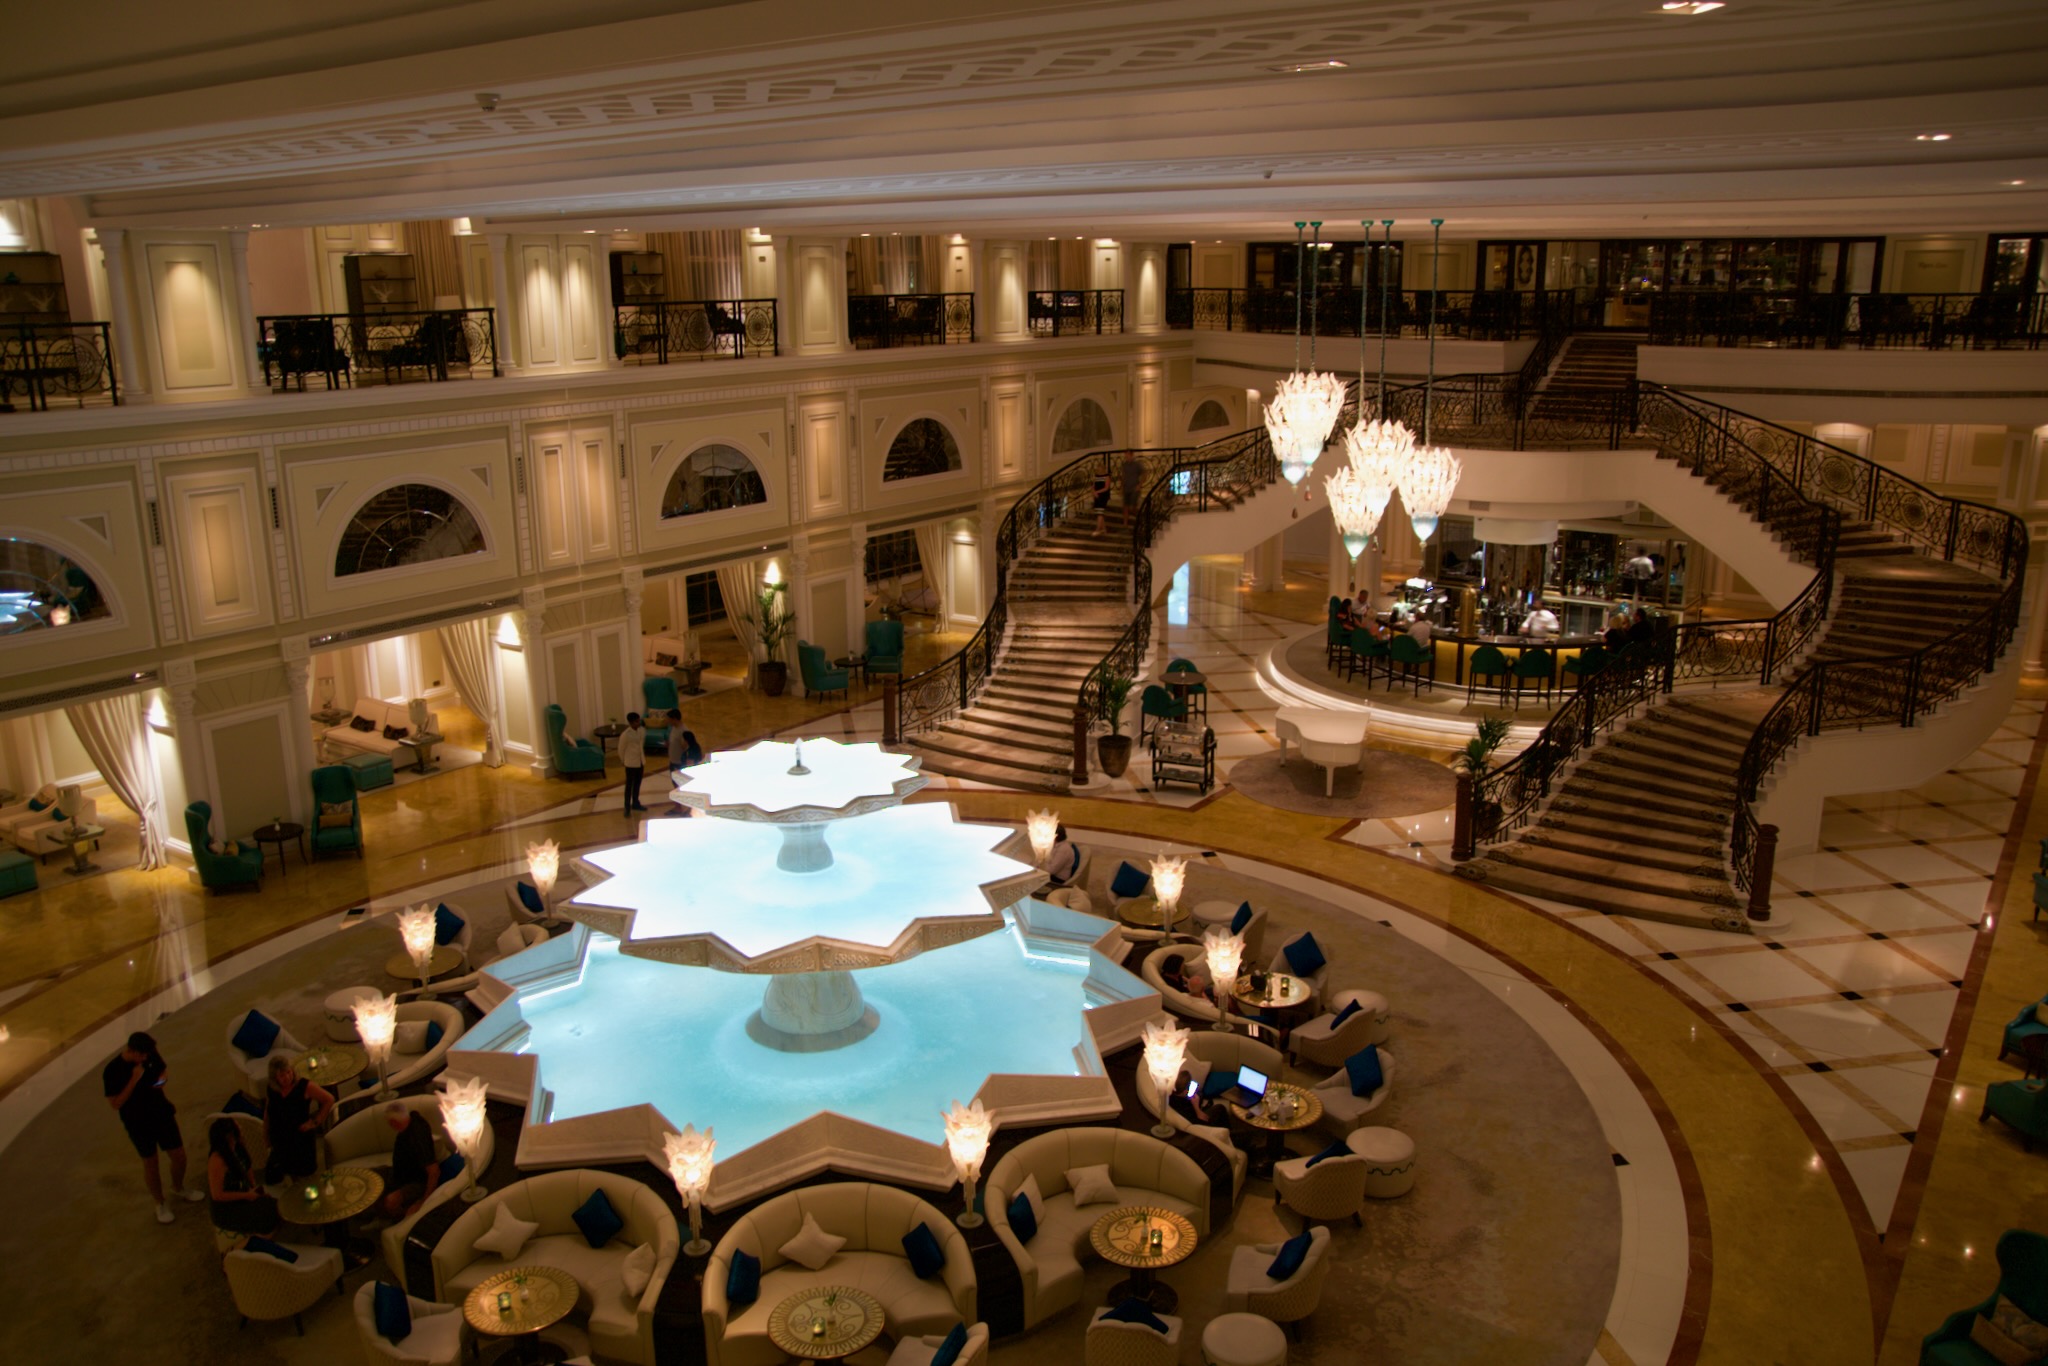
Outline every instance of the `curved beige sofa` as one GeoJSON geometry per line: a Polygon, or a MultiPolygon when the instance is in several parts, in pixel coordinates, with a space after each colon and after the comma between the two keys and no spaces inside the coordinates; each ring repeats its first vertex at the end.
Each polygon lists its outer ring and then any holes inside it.
{"type": "Polygon", "coordinates": [[[662,1200],[647,1186],[629,1178],[591,1169],[571,1169],[540,1174],[487,1195],[468,1208],[444,1234],[432,1253],[435,1300],[459,1305],[470,1289],[492,1274],[514,1265],[542,1263],[569,1273],[579,1284],[578,1312],[587,1316],[587,1330],[593,1352],[604,1357],[654,1366],[652,1315],[681,1244],[677,1221],[662,1200]],[[501,1204],[509,1207],[516,1217],[540,1225],[513,1260],[474,1250],[475,1240],[489,1230],[501,1204]],[[575,1211],[600,1188],[626,1226],[603,1247],[592,1249],[572,1217],[575,1211]],[[641,1295],[630,1299],[623,1288],[623,1262],[638,1246],[654,1243],[656,1260],[651,1280],[641,1295]]]}
{"type": "MultiPolygon", "coordinates": [[[[347,1165],[374,1168],[388,1178],[395,1135],[384,1115],[388,1101],[356,1113],[336,1124],[325,1136],[329,1166],[347,1165]]],[[[386,1262],[400,1285],[405,1284],[404,1244],[415,1223],[430,1210],[440,1206],[473,1184],[475,1174],[468,1162],[452,1181],[439,1183],[416,1212],[385,1227],[378,1235],[386,1262]]],[[[437,1094],[401,1098],[395,1102],[424,1115],[434,1133],[437,1156],[444,1158],[453,1150],[443,1124],[437,1094]]],[[[495,1156],[494,1131],[486,1124],[481,1135],[480,1167],[487,1172],[495,1156]]]]}
{"type": "Polygon", "coordinates": [[[1070,1169],[1107,1164],[1121,1204],[1146,1204],[1175,1211],[1189,1218],[1201,1239],[1209,1235],[1210,1182],[1194,1159],[1149,1134],[1097,1127],[1059,1129],[1027,1139],[1003,1157],[988,1176],[983,1207],[989,1223],[1018,1266],[1023,1286],[1025,1327],[1030,1328],[1078,1301],[1082,1287],[1081,1257],[1096,1219],[1116,1206],[1103,1204],[1075,1207],[1065,1174],[1070,1169]],[[1019,1240],[1010,1226],[1006,1208],[1027,1176],[1035,1176],[1044,1202],[1036,1236],[1027,1244],[1019,1240]]]}
{"type": "Polygon", "coordinates": [[[1145,983],[1160,994],[1164,1006],[1172,1013],[1187,1019],[1214,1024],[1219,1018],[1219,1012],[1212,1003],[1184,992],[1168,984],[1161,974],[1161,967],[1169,956],[1179,956],[1186,965],[1206,962],[1201,947],[1182,943],[1162,945],[1149,952],[1140,965],[1140,976],[1145,983]]]}
{"type": "Polygon", "coordinates": [[[739,1218],[713,1250],[704,1278],[702,1314],[709,1366],[781,1366],[787,1357],[767,1339],[767,1320],[774,1307],[790,1295],[811,1286],[840,1285],[865,1290],[884,1305],[886,1332],[897,1342],[908,1336],[947,1333],[957,1321],[972,1324],[977,1320],[977,1282],[967,1242],[951,1221],[923,1199],[893,1187],[856,1181],[803,1188],[771,1198],[739,1218]],[[784,1258],[779,1249],[801,1231],[807,1214],[827,1233],[848,1240],[817,1272],[784,1258]],[[912,1271],[901,1239],[922,1221],[936,1237],[947,1261],[941,1274],[922,1281],[912,1271]],[[725,1294],[731,1259],[737,1249],[760,1259],[759,1297],[736,1312],[725,1294]]]}

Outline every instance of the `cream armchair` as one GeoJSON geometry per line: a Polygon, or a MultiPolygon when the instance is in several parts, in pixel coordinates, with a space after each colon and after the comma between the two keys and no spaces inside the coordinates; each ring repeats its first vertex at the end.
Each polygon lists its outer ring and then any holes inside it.
{"type": "Polygon", "coordinates": [[[1323,1126],[1340,1137],[1347,1137],[1354,1130],[1363,1126],[1369,1116],[1385,1102],[1390,1094],[1396,1068],[1396,1059],[1384,1046],[1377,1051],[1382,1073],[1382,1084],[1366,1097],[1353,1096],[1348,1072],[1340,1065],[1334,1073],[1313,1088],[1324,1107],[1323,1126]]]}
{"type": "Polygon", "coordinates": [[[45,820],[45,811],[57,801],[58,792],[54,784],[45,784],[19,801],[0,807],[0,834],[11,839],[14,831],[18,825],[45,820]],[[31,810],[30,801],[40,803],[44,810],[31,810]]]}
{"type": "Polygon", "coordinates": [[[1028,1138],[1004,1155],[987,1178],[983,1208],[989,1224],[1017,1264],[1023,1286],[1026,1329],[1079,1301],[1083,1280],[1081,1260],[1094,1222],[1110,1205],[1076,1206],[1065,1176],[1070,1169],[1107,1164],[1122,1203],[1145,1203],[1187,1216],[1201,1238],[1209,1235],[1210,1182],[1194,1159],[1149,1134],[1099,1127],[1057,1129],[1028,1138]],[[1027,1243],[1019,1239],[1010,1224],[1006,1208],[1028,1176],[1036,1178],[1043,1203],[1035,1236],[1027,1243]]]}
{"type": "Polygon", "coordinates": [[[1333,1221],[1348,1218],[1360,1224],[1368,1162],[1365,1158],[1352,1152],[1308,1165],[1314,1159],[1307,1157],[1284,1160],[1274,1166],[1276,1199],[1308,1220],[1333,1221]]]}
{"type": "MultiPolygon", "coordinates": [[[[1276,1281],[1267,1273],[1282,1244],[1277,1243],[1240,1246],[1233,1250],[1226,1286],[1224,1311],[1255,1313],[1282,1325],[1291,1325],[1312,1313],[1319,1304],[1329,1267],[1330,1232],[1319,1225],[1311,1230],[1309,1248],[1300,1267],[1288,1279],[1276,1281]]],[[[1336,1158],[1318,1165],[1317,1172],[1336,1158]]]]}
{"type": "MultiPolygon", "coordinates": [[[[325,1137],[329,1165],[367,1166],[388,1174],[395,1137],[385,1116],[387,1102],[360,1109],[334,1126],[325,1137]]],[[[467,1162],[453,1180],[438,1184],[416,1212],[385,1227],[379,1234],[384,1259],[401,1285],[405,1282],[404,1245],[413,1226],[430,1211],[450,1201],[474,1185],[478,1172],[467,1162]]],[[[441,1119],[438,1095],[404,1097],[395,1102],[426,1117],[435,1135],[437,1154],[443,1157],[453,1151],[441,1119]]],[[[482,1131],[478,1167],[487,1172],[495,1157],[494,1131],[487,1124],[482,1131]]]]}
{"type": "MultiPolygon", "coordinates": [[[[1315,972],[1302,979],[1308,983],[1313,992],[1312,1001],[1322,1001],[1328,995],[1331,964],[1327,961],[1315,972]]],[[[1298,977],[1286,956],[1285,948],[1303,935],[1296,934],[1287,936],[1280,949],[1275,952],[1268,965],[1269,971],[1298,977]]]]}
{"type": "Polygon", "coordinates": [[[376,1283],[366,1279],[354,1297],[354,1316],[366,1366],[386,1366],[394,1361],[412,1366],[459,1366],[469,1333],[459,1306],[407,1296],[413,1331],[395,1344],[377,1332],[373,1307],[376,1283]]]}
{"type": "Polygon", "coordinates": [[[464,1031],[463,1017],[456,1007],[440,1001],[415,1001],[400,1004],[395,1013],[400,1028],[409,1023],[439,1023],[442,1027],[441,1038],[430,1047],[410,1051],[394,1046],[387,1068],[389,1084],[397,1090],[429,1078],[444,1065],[448,1053],[464,1031]]]}
{"type": "MultiPolygon", "coordinates": [[[[268,1062],[270,1057],[280,1053],[296,1055],[305,1051],[306,1046],[281,1025],[269,1051],[259,1056],[246,1053],[235,1045],[234,1040],[249,1012],[245,1011],[235,1015],[228,1021],[224,1035],[226,1049],[234,1069],[243,1079],[243,1088],[246,1094],[260,1100],[264,1095],[268,1082],[268,1062]]],[[[263,1013],[275,1021],[277,1016],[269,1011],[263,1013]]]]}
{"type": "Polygon", "coordinates": [[[1159,1315],[1169,1330],[1163,1334],[1149,1326],[1105,1319],[1109,1306],[1097,1310],[1088,1328],[1084,1344],[1084,1366],[1178,1366],[1182,1319],[1171,1315],[1159,1315]]]}
{"type": "Polygon", "coordinates": [[[1290,1053],[1298,1063],[1340,1068],[1346,1059],[1371,1044],[1384,1043],[1390,1034],[1387,1003],[1378,993],[1340,992],[1337,997],[1361,996],[1360,1007],[1340,1026],[1334,1025],[1343,1002],[1332,1001],[1337,1008],[1302,1024],[1291,1033],[1288,1042],[1290,1053]]]}
{"type": "MultiPolygon", "coordinates": [[[[904,1338],[896,1343],[885,1366],[928,1366],[945,1339],[946,1334],[925,1334],[904,1338]]],[[[957,1366],[986,1366],[990,1331],[985,1323],[975,1323],[968,1326],[966,1340],[955,1360],[957,1366]]]]}
{"type": "Polygon", "coordinates": [[[298,1257],[291,1263],[266,1253],[235,1250],[225,1253],[223,1267],[234,1303],[245,1325],[249,1320],[270,1321],[291,1318],[301,1336],[305,1335],[301,1313],[316,1304],[330,1286],[340,1295],[343,1270],[342,1254],[338,1249],[302,1244],[286,1244],[298,1257]]]}

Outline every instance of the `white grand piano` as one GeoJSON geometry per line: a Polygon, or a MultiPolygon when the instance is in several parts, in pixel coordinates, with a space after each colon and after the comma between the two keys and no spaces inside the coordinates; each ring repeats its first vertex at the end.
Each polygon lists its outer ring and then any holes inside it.
{"type": "Polygon", "coordinates": [[[1298,746],[1306,759],[1324,767],[1326,773],[1325,796],[1332,795],[1335,773],[1338,768],[1358,766],[1362,761],[1369,727],[1369,713],[1365,711],[1335,710],[1291,706],[1279,708],[1276,714],[1276,733],[1281,742],[1283,765],[1287,758],[1287,748],[1290,742],[1298,746]]]}

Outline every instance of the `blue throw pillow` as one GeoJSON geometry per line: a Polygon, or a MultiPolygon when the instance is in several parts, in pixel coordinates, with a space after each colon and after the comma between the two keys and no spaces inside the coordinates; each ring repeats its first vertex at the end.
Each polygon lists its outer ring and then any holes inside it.
{"type": "Polygon", "coordinates": [[[1338,1013],[1332,1023],[1332,1030],[1342,1026],[1349,1018],[1361,1010],[1362,1004],[1357,999],[1353,999],[1338,1013]]]}
{"type": "Polygon", "coordinates": [[[1345,1140],[1336,1140],[1310,1158],[1306,1164],[1309,1168],[1327,1159],[1346,1156],[1351,1152],[1345,1140]]]}
{"type": "Polygon", "coordinates": [[[602,1189],[597,1189],[572,1216],[591,1248],[601,1248],[624,1227],[624,1221],[616,1212],[602,1189]]]}
{"type": "Polygon", "coordinates": [[[950,1331],[930,1359],[928,1366],[952,1366],[957,1360],[967,1341],[967,1329],[964,1323],[957,1323],[950,1331]]]}
{"type": "Polygon", "coordinates": [[[1293,975],[1304,978],[1312,976],[1328,962],[1312,934],[1304,932],[1299,938],[1288,943],[1282,951],[1293,975]]]}
{"type": "Polygon", "coordinates": [[[915,1275],[920,1279],[928,1279],[943,1271],[945,1264],[945,1255],[936,1237],[927,1224],[921,1222],[901,1240],[915,1275]]]}
{"type": "Polygon", "coordinates": [[[51,803],[42,801],[34,798],[30,798],[27,805],[30,812],[39,813],[49,808],[51,803]]]}
{"type": "Polygon", "coordinates": [[[1202,1083],[1201,1095],[1204,1100],[1215,1099],[1236,1086],[1239,1072],[1235,1068],[1219,1069],[1212,1070],[1202,1083]]]}
{"type": "Polygon", "coordinates": [[[380,1281],[375,1283],[373,1302],[374,1325],[378,1334],[395,1344],[409,1336],[413,1328],[407,1294],[397,1286],[380,1281]]]}
{"type": "Polygon", "coordinates": [[[1116,897],[1131,898],[1144,894],[1150,883],[1150,875],[1127,862],[1121,862],[1110,884],[1110,892],[1116,897]]]}
{"type": "Polygon", "coordinates": [[[464,926],[466,921],[443,903],[438,905],[435,914],[435,942],[437,946],[445,946],[454,943],[464,926]]]}
{"type": "Polygon", "coordinates": [[[1248,900],[1242,903],[1233,917],[1229,925],[1229,929],[1232,934],[1242,934],[1251,921],[1253,914],[1252,908],[1248,900]]]}
{"type": "Polygon", "coordinates": [[[1361,1098],[1368,1097],[1383,1084],[1383,1073],[1376,1046],[1369,1044],[1366,1048],[1346,1059],[1345,1066],[1348,1074],[1353,1095],[1361,1098]]]}
{"type": "Polygon", "coordinates": [[[258,1011],[251,1009],[231,1041],[235,1048],[252,1059],[266,1057],[272,1049],[281,1031],[281,1026],[258,1011]]]}
{"type": "Polygon", "coordinates": [[[517,895],[522,905],[535,916],[544,916],[547,911],[536,886],[522,880],[516,883],[517,895]]]}
{"type": "Polygon", "coordinates": [[[465,1160],[461,1153],[453,1153],[439,1162],[439,1183],[445,1185],[457,1177],[464,1170],[465,1160]]]}
{"type": "Polygon", "coordinates": [[[1267,1270],[1267,1276],[1277,1281],[1284,1281],[1298,1272],[1305,1258],[1311,1242],[1311,1230],[1305,1229],[1282,1244],[1278,1254],[1267,1270]]]}
{"type": "Polygon", "coordinates": [[[241,1091],[236,1091],[219,1108],[220,1113],[246,1115],[258,1119],[262,1118],[262,1108],[241,1091]]]}
{"type": "Polygon", "coordinates": [[[759,1259],[743,1250],[736,1249],[732,1255],[726,1287],[727,1298],[730,1306],[736,1309],[753,1303],[759,1295],[760,1263],[759,1259]]]}
{"type": "Polygon", "coordinates": [[[1007,1208],[1007,1216],[1014,1234],[1020,1242],[1028,1244],[1037,1234],[1037,1222],[1028,1195],[1021,1191],[1011,1201],[1007,1208]]]}
{"type": "Polygon", "coordinates": [[[425,1036],[426,1047],[429,1051],[436,1047],[444,1036],[445,1030],[441,1022],[437,1020],[429,1021],[425,1036]]]}
{"type": "Polygon", "coordinates": [[[244,1243],[243,1250],[271,1256],[287,1263],[295,1263],[300,1256],[294,1249],[265,1237],[252,1236],[244,1243]]]}
{"type": "Polygon", "coordinates": [[[1101,1316],[1105,1320],[1141,1324],[1163,1334],[1169,1332],[1168,1325],[1152,1311],[1147,1301],[1133,1296],[1125,1298],[1101,1316]]]}

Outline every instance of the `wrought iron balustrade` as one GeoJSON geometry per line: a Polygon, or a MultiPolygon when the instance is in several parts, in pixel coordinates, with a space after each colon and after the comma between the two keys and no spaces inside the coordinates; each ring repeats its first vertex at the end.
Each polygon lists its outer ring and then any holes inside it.
{"type": "Polygon", "coordinates": [[[320,314],[260,317],[258,347],[266,384],[281,392],[295,381],[303,392],[307,376],[321,376],[327,385],[432,381],[501,375],[494,334],[494,310],[485,308],[350,314],[320,314]]]}
{"type": "Polygon", "coordinates": [[[1865,348],[1930,349],[2039,349],[2048,338],[2048,296],[1994,292],[1973,294],[1922,294],[1880,293],[1837,295],[1766,293],[1659,294],[1648,296],[1648,337],[1652,345],[1695,346],[1703,345],[1819,349],[1865,348]]]}
{"type": "Polygon", "coordinates": [[[665,364],[684,359],[745,358],[780,355],[775,299],[656,301],[614,305],[614,354],[626,364],[665,364]]]}
{"type": "Polygon", "coordinates": [[[120,402],[108,322],[89,322],[24,324],[0,327],[0,412],[15,412],[18,398],[32,411],[47,409],[52,398],[76,401],[79,405],[102,400],[114,405],[120,402]]]}
{"type": "MultiPolygon", "coordinates": [[[[1570,318],[1570,291],[1435,291],[1436,329],[1440,337],[1465,340],[1516,340],[1539,335],[1550,318],[1570,318]]],[[[1169,328],[1293,334],[1299,317],[1305,327],[1310,301],[1305,293],[1297,316],[1296,290],[1290,287],[1238,288],[1201,288],[1169,289],[1165,302],[1169,328]]],[[[1367,290],[1363,301],[1365,336],[1425,336],[1430,324],[1432,291],[1367,290]]],[[[1356,287],[1329,285],[1318,288],[1313,299],[1317,332],[1324,336],[1358,337],[1361,326],[1361,291],[1356,287]]]]}
{"type": "Polygon", "coordinates": [[[1033,335],[1044,336],[1119,333],[1123,332],[1123,290],[1059,290],[1031,292],[1028,299],[1029,328],[1033,335]]]}
{"type": "Polygon", "coordinates": [[[972,342],[975,338],[974,294],[958,293],[851,295],[847,298],[849,339],[857,349],[870,349],[972,342]]]}

